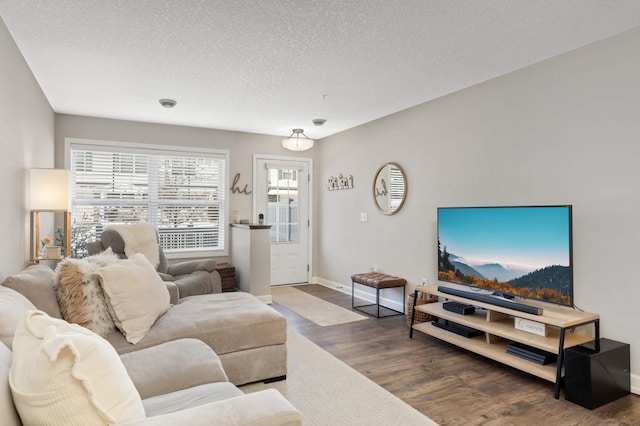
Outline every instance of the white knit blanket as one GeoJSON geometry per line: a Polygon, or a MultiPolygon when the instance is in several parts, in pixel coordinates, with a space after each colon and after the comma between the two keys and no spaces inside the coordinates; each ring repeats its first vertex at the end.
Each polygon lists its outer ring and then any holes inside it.
{"type": "Polygon", "coordinates": [[[125,254],[128,258],[137,253],[142,253],[156,269],[159,264],[159,251],[156,230],[152,224],[148,223],[135,223],[137,224],[113,225],[108,225],[105,229],[110,229],[115,231],[121,236],[124,241],[124,246],[125,254]]]}

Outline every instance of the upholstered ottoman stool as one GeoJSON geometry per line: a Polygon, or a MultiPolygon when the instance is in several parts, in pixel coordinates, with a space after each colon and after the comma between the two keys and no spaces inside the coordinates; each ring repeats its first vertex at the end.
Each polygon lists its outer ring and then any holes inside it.
{"type": "Polygon", "coordinates": [[[406,285],[406,279],[382,273],[374,272],[365,273],[355,274],[351,276],[352,284],[352,308],[377,318],[381,318],[380,311],[381,307],[394,313],[383,315],[384,317],[389,316],[403,314],[404,313],[385,306],[380,306],[380,290],[390,288],[403,287],[403,312],[404,310],[404,305],[406,285]],[[354,289],[356,283],[376,289],[376,304],[355,305],[354,289]],[[362,308],[370,307],[375,305],[377,309],[375,315],[362,308]]]}

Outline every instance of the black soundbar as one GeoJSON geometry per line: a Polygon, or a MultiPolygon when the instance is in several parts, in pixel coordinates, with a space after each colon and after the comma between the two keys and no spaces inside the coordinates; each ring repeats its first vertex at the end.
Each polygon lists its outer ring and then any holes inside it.
{"type": "Polygon", "coordinates": [[[442,303],[443,309],[449,311],[463,315],[467,315],[475,313],[475,307],[471,305],[459,302],[450,301],[442,303]]]}
{"type": "Polygon", "coordinates": [[[438,318],[432,321],[432,325],[437,327],[451,332],[462,336],[468,338],[484,335],[484,332],[467,326],[446,320],[438,318]]]}
{"type": "Polygon", "coordinates": [[[438,291],[444,293],[458,296],[473,300],[495,305],[535,315],[542,315],[544,309],[536,307],[494,297],[491,295],[466,291],[444,286],[438,286],[438,291]]]}

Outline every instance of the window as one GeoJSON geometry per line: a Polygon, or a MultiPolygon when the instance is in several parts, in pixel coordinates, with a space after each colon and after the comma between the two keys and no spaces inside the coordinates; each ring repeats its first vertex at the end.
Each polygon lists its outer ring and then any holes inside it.
{"type": "Polygon", "coordinates": [[[270,168],[278,166],[268,166],[268,210],[267,223],[272,224],[271,231],[271,243],[280,243],[299,242],[298,224],[299,220],[298,195],[298,169],[276,168],[270,168]]]}
{"type": "Polygon", "coordinates": [[[126,223],[149,222],[157,226],[161,246],[169,257],[183,257],[227,253],[225,241],[228,151],[211,150],[190,150],[174,147],[123,144],[119,143],[69,140],[68,147],[72,186],[72,216],[73,220],[72,257],[86,256],[85,242],[99,238],[103,228],[110,223],[126,223]]]}

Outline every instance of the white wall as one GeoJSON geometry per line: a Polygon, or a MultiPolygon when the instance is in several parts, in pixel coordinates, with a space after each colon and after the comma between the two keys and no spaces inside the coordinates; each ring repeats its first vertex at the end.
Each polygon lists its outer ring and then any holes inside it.
{"type": "MultiPolygon", "coordinates": [[[[136,122],[60,114],[56,114],[55,122],[56,156],[56,166],[64,167],[64,148],[65,138],[76,138],[154,144],[226,149],[230,151],[230,168],[229,173],[231,184],[236,173],[240,173],[240,179],[237,185],[243,190],[246,184],[249,191],[253,191],[253,153],[266,155],[314,157],[316,150],[297,153],[281,148],[282,137],[267,135],[190,127],[136,122]]],[[[253,194],[230,193],[229,216],[237,209],[242,219],[251,219],[253,194]]],[[[228,258],[217,258],[219,262],[228,260],[228,258]]],[[[229,217],[230,223],[234,219],[229,217]]]]}
{"type": "MultiPolygon", "coordinates": [[[[316,215],[318,219],[316,273],[321,281],[350,286],[350,274],[376,268],[408,278],[411,289],[424,277],[436,283],[436,207],[443,206],[573,204],[575,304],[584,310],[600,314],[602,336],[631,344],[634,391],[640,391],[640,313],[640,283],[635,273],[640,244],[639,212],[640,208],[640,28],[612,38],[322,140],[319,144],[318,184],[339,173],[355,175],[355,190],[333,191],[317,188],[316,215]],[[372,183],[376,169],[386,161],[398,161],[408,175],[408,198],[403,210],[394,216],[383,216],[375,210],[372,193],[372,183]],[[359,212],[368,212],[369,223],[359,223],[359,212]]],[[[391,296],[401,300],[401,292],[391,296]]]]}
{"type": "Polygon", "coordinates": [[[26,266],[29,253],[28,170],[33,167],[48,168],[53,167],[54,149],[53,133],[54,129],[54,113],[2,20],[0,18],[0,144],[2,155],[0,155],[0,199],[3,203],[0,207],[0,239],[3,243],[0,247],[0,280],[26,266]]]}

